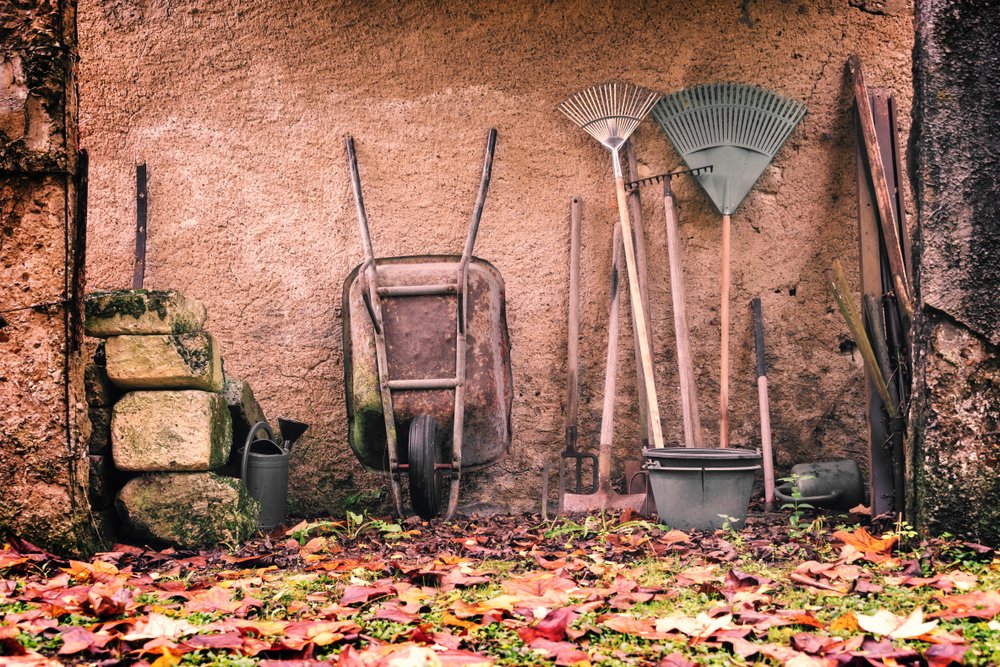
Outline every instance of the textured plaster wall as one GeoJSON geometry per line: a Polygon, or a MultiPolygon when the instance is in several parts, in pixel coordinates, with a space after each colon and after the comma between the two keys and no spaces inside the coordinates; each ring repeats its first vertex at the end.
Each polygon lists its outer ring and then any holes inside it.
{"type": "MultiPolygon", "coordinates": [[[[809,114],[733,219],[733,442],[757,447],[759,439],[749,299],[760,294],[765,308],[774,428],[779,465],[865,453],[860,371],[820,273],[836,255],[855,265],[854,159],[844,62],[852,52],[862,56],[870,82],[896,93],[904,131],[909,127],[912,9],[904,2],[774,0],[670,3],[509,2],[414,3],[81,0],[81,126],[91,154],[90,288],[126,287],[132,271],[134,163],[146,160],[151,174],[148,286],[176,288],[207,302],[229,371],[250,381],[269,415],[285,414],[314,424],[292,457],[293,510],[306,513],[332,511],[346,494],[383,487],[380,477],[363,473],[346,446],[341,342],[340,286],[361,255],[343,150],[343,135],[355,135],[376,252],[381,255],[460,251],[475,192],[487,127],[500,130],[494,178],[475,252],[498,267],[506,279],[515,391],[513,414],[514,454],[493,470],[469,478],[462,495],[466,505],[534,505],[541,464],[561,450],[564,396],[569,197],[584,197],[581,443],[596,443],[601,404],[611,230],[616,214],[607,153],[554,109],[569,93],[616,77],[666,91],[703,82],[732,80],[765,86],[809,104],[809,114]]],[[[707,443],[717,442],[719,221],[695,185],[675,182],[695,359],[707,443]]],[[[681,432],[662,210],[655,188],[644,194],[657,374],[667,439],[678,442],[681,432]]],[[[616,450],[620,458],[639,454],[631,333],[625,317],[616,450]]],[[[680,160],[651,120],[637,130],[637,156],[645,176],[679,166],[680,160]]]]}
{"type": "Polygon", "coordinates": [[[919,294],[922,306],[918,321],[916,382],[921,390],[914,414],[917,437],[913,471],[918,483],[914,503],[921,526],[933,531],[945,530],[992,544],[1000,544],[1000,242],[1000,174],[995,143],[981,138],[1000,136],[1000,49],[995,38],[1000,30],[1000,12],[981,3],[946,0],[922,0],[918,3],[915,82],[918,91],[915,113],[920,129],[915,142],[915,179],[919,196],[919,294]]]}

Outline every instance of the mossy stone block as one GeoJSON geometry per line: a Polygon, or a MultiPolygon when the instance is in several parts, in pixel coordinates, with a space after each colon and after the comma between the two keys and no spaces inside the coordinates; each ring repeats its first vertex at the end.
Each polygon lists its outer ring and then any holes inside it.
{"type": "Polygon", "coordinates": [[[112,451],[115,465],[119,470],[138,472],[165,471],[206,471],[219,467],[227,461],[232,445],[232,426],[228,408],[220,394],[191,390],[170,391],[139,391],[128,393],[114,405],[111,426],[112,451]]]}
{"type": "Polygon", "coordinates": [[[203,332],[167,335],[125,335],[108,338],[106,346],[107,375],[115,386],[124,389],[196,389],[214,392],[222,392],[224,382],[221,356],[218,345],[210,334],[203,332]]]}
{"type": "Polygon", "coordinates": [[[260,503],[252,498],[241,481],[206,472],[202,473],[167,473],[142,475],[131,480],[121,489],[116,500],[116,507],[126,530],[132,537],[185,549],[196,549],[242,542],[254,534],[258,524],[260,503]]]}
{"type": "Polygon", "coordinates": [[[104,338],[112,336],[136,334],[147,335],[188,333],[201,331],[207,316],[206,307],[199,301],[188,298],[175,291],[121,290],[106,292],[98,292],[88,295],[85,302],[85,331],[87,335],[104,338]]]}

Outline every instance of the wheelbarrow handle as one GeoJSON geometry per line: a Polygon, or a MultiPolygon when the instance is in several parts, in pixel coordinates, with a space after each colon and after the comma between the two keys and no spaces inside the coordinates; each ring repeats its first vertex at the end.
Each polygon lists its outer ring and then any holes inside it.
{"type": "Polygon", "coordinates": [[[811,496],[801,496],[797,498],[788,494],[792,486],[789,482],[784,484],[776,485],[774,493],[777,498],[784,503],[798,504],[799,503],[819,503],[836,501],[841,495],[841,491],[833,491],[829,493],[811,496]]]}
{"type": "Polygon", "coordinates": [[[255,441],[254,437],[259,430],[263,430],[271,442],[274,443],[274,433],[266,421],[259,421],[252,426],[247,436],[244,446],[242,457],[240,479],[245,483],[247,482],[246,475],[246,470],[251,444],[255,441]]]}
{"type": "Polygon", "coordinates": [[[374,268],[374,254],[365,206],[361,189],[360,177],[353,139],[352,135],[346,135],[345,142],[349,168],[351,176],[352,191],[356,208],[365,261],[374,268]]]}
{"type": "Polygon", "coordinates": [[[497,129],[491,128],[488,133],[487,139],[486,152],[478,195],[473,211],[470,225],[461,261],[463,266],[469,262],[472,254],[490,182],[497,135],[497,129]]]}

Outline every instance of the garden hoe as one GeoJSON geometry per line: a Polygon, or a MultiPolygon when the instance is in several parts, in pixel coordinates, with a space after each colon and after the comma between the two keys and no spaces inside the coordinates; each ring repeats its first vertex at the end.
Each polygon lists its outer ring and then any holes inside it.
{"type": "Polygon", "coordinates": [[[657,93],[627,83],[609,83],[595,86],[575,94],[559,106],[561,111],[611,152],[617,202],[625,253],[634,328],[638,337],[648,419],[652,431],[649,435],[654,446],[661,449],[664,445],[654,379],[652,355],[636,262],[636,252],[633,242],[634,236],[630,219],[620,152],[626,141],[661,97],[657,93]]]}
{"type": "Polygon", "coordinates": [[[721,299],[720,446],[724,448],[729,446],[729,313],[730,271],[730,216],[743,200],[805,113],[806,105],[755,86],[729,83],[703,85],[683,90],[662,99],[651,112],[689,168],[713,165],[712,172],[698,174],[697,180],[723,218],[721,299]]]}

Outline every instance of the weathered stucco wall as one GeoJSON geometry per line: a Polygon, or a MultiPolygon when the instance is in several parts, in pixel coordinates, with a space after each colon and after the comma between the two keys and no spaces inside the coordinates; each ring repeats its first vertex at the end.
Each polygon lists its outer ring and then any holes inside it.
{"type": "MultiPolygon", "coordinates": [[[[601,403],[611,229],[616,214],[607,153],[555,110],[568,94],[614,77],[667,91],[702,82],[731,80],[759,84],[808,103],[810,112],[734,218],[732,441],[758,446],[750,298],[762,295],[767,323],[774,428],[780,464],[865,453],[859,363],[840,348],[848,338],[820,274],[835,255],[855,264],[854,168],[850,102],[842,66],[851,52],[861,54],[871,83],[895,92],[905,131],[910,110],[911,9],[903,2],[792,1],[652,3],[413,3],[82,0],[81,5],[82,130],[93,159],[89,275],[92,289],[127,286],[131,274],[134,163],[150,164],[149,287],[179,289],[206,302],[227,360],[227,370],[250,381],[269,415],[285,414],[314,424],[293,455],[293,509],[299,512],[334,511],[345,494],[382,488],[383,480],[361,472],[346,443],[340,320],[341,281],[362,257],[343,152],[343,135],[355,135],[376,251],[380,255],[460,251],[475,191],[487,127],[500,130],[494,176],[476,251],[498,267],[506,279],[514,374],[514,454],[488,473],[471,477],[463,494],[466,506],[535,504],[541,463],[561,450],[564,394],[569,197],[578,193],[584,198],[581,443],[595,443],[601,403]]],[[[719,221],[697,188],[683,179],[676,184],[695,357],[707,442],[717,442],[719,221]]],[[[658,380],[668,441],[681,438],[662,209],[655,189],[644,196],[658,380]]],[[[622,331],[618,454],[639,455],[630,329],[622,331]]],[[[651,120],[637,131],[637,152],[643,174],[660,173],[681,163],[651,120]]]]}
{"type": "Polygon", "coordinates": [[[919,295],[922,303],[916,340],[918,402],[913,413],[917,432],[914,472],[918,482],[914,503],[921,526],[935,532],[943,530],[993,544],[1000,543],[1000,258],[1000,170],[993,138],[1000,136],[1000,47],[996,38],[1000,31],[1000,11],[983,3],[948,0],[920,0],[917,9],[917,37],[915,53],[916,118],[920,128],[915,143],[915,180],[919,197],[919,295]]]}
{"type": "Polygon", "coordinates": [[[76,174],[75,2],[15,2],[0,4],[0,311],[41,303],[49,306],[5,313],[0,324],[0,523],[0,529],[62,553],[87,553],[98,545],[87,496],[87,459],[77,429],[82,401],[82,380],[79,349],[82,333],[77,292],[82,283],[76,216],[76,174]]]}

